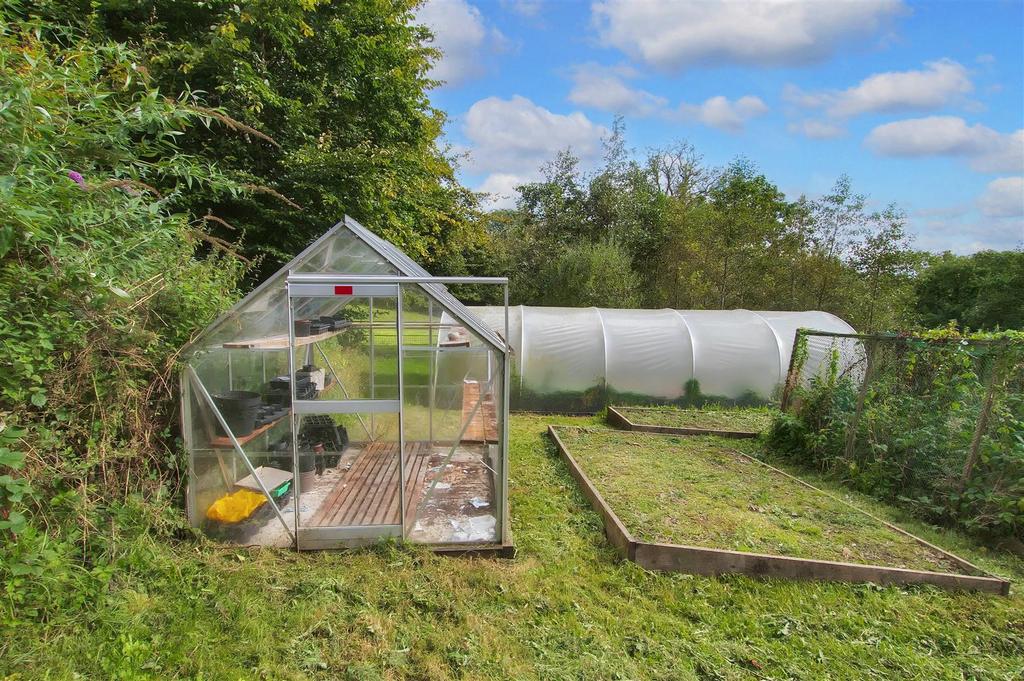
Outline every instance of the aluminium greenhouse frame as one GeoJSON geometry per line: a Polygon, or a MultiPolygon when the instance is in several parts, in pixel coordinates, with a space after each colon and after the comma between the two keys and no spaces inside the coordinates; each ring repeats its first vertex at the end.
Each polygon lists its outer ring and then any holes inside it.
{"type": "Polygon", "coordinates": [[[264,515],[252,533],[230,539],[246,543],[290,545],[300,550],[358,546],[391,536],[427,544],[439,551],[512,551],[508,512],[508,423],[510,372],[507,318],[504,335],[483,324],[445,288],[447,284],[501,285],[508,310],[508,279],[501,277],[434,277],[398,249],[347,217],[219,318],[188,347],[182,378],[181,427],[189,464],[188,509],[192,525],[218,529],[254,524],[249,515],[219,523],[241,494],[264,515]],[[256,381],[265,390],[276,381],[287,384],[287,416],[272,414],[267,422],[238,437],[224,412],[223,400],[256,381]],[[343,327],[317,333],[301,328],[299,317],[331,310],[339,320],[356,302],[363,302],[369,319],[344,321],[343,327]],[[439,382],[437,358],[443,354],[462,354],[467,362],[461,381],[439,382]],[[321,430],[345,432],[343,443],[322,441],[309,450],[309,420],[321,430]],[[316,456],[323,458],[325,444],[334,448],[322,480],[309,475],[306,464],[316,456]],[[426,372],[427,384],[409,386],[409,363],[426,372]],[[394,384],[385,384],[377,374],[393,360],[394,384]],[[341,422],[348,417],[355,434],[365,433],[366,440],[352,441],[341,422]],[[287,425],[290,431],[272,449],[270,433],[287,425]],[[277,357],[271,372],[288,371],[268,383],[268,354],[277,357]],[[360,372],[344,365],[352,358],[363,361],[360,372]],[[312,373],[316,390],[300,382],[312,373]],[[350,263],[352,271],[338,271],[337,262],[350,263]],[[469,519],[472,532],[460,529],[461,521],[469,519]],[[406,413],[415,413],[420,423],[411,423],[406,413]],[[269,460],[275,465],[256,465],[256,459],[269,460]],[[264,332],[253,339],[253,325],[264,332]],[[427,343],[414,341],[425,331],[427,343]]]}

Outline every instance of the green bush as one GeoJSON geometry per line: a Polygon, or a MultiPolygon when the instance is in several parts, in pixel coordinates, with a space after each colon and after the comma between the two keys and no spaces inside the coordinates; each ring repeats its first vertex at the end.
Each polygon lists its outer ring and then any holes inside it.
{"type": "Polygon", "coordinates": [[[154,520],[163,516],[181,481],[184,463],[170,436],[175,351],[232,299],[244,265],[224,252],[231,248],[196,228],[197,221],[179,210],[183,196],[196,187],[228,194],[240,191],[213,168],[177,151],[174,139],[191,126],[206,122],[189,96],[172,101],[150,86],[135,54],[120,44],[86,44],[70,33],[44,40],[39,26],[5,18],[0,30],[0,257],[0,517],[0,582],[5,590],[0,621],[10,622],[14,615],[41,616],[59,605],[87,598],[110,576],[117,560],[117,517],[134,494],[145,494],[154,520]]]}
{"type": "MultiPolygon", "coordinates": [[[[930,521],[962,527],[986,535],[1024,539],[1024,334],[1017,332],[961,336],[945,328],[918,338],[896,337],[866,342],[867,353],[874,342],[872,367],[866,389],[861,394],[861,371],[839,371],[838,352],[821,375],[808,377],[793,393],[791,410],[778,416],[769,435],[770,448],[788,458],[830,472],[878,498],[904,505],[930,521]]],[[[846,360],[855,356],[847,345],[846,360]]]]}

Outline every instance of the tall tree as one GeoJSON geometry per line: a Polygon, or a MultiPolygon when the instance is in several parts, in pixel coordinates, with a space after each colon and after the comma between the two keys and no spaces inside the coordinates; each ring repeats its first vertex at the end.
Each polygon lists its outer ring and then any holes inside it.
{"type": "Polygon", "coordinates": [[[831,191],[808,205],[813,215],[810,224],[809,238],[816,265],[813,269],[813,279],[808,283],[814,288],[813,304],[816,309],[827,309],[838,302],[837,298],[841,295],[840,283],[843,277],[843,262],[858,231],[864,228],[867,221],[865,214],[866,195],[853,193],[851,179],[844,173],[836,181],[831,191]]]}
{"type": "Polygon", "coordinates": [[[97,39],[111,38],[137,46],[146,69],[165,94],[192,91],[230,117],[223,120],[241,135],[214,128],[189,131],[178,140],[182,148],[209,160],[256,191],[238,196],[197,189],[182,199],[183,207],[197,216],[213,215],[211,227],[222,239],[243,240],[246,253],[268,256],[265,269],[272,269],[348,212],[425,263],[446,269],[458,260],[475,205],[474,197],[457,183],[451,160],[437,146],[445,116],[431,106],[427,93],[433,83],[426,74],[437,52],[425,47],[430,35],[411,18],[417,0],[353,0],[345,3],[320,0],[246,0],[98,2],[87,0],[47,0],[22,10],[81,27],[97,39]]]}
{"type": "Polygon", "coordinates": [[[892,327],[906,317],[906,309],[912,289],[910,277],[919,261],[919,255],[911,250],[911,239],[905,230],[905,214],[894,205],[890,205],[884,210],[870,216],[868,225],[862,230],[860,238],[851,244],[850,264],[860,276],[860,282],[863,289],[858,317],[862,331],[873,331],[892,327]]]}

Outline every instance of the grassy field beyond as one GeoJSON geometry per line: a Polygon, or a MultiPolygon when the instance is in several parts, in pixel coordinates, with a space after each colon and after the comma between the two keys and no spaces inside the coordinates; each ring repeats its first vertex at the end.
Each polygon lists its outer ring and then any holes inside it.
{"type": "MultiPolygon", "coordinates": [[[[0,623],[0,678],[41,679],[95,678],[100,679],[755,679],[1019,679],[1024,665],[1024,598],[952,593],[928,587],[885,588],[863,585],[761,581],[741,577],[709,578],[649,573],[617,557],[604,538],[599,517],[591,511],[545,434],[546,423],[599,426],[597,419],[514,416],[512,426],[512,518],[518,557],[513,560],[439,558],[420,548],[386,545],[358,552],[295,553],[291,551],[218,547],[201,539],[162,540],[147,531],[124,534],[117,569],[105,571],[102,595],[39,618],[0,623]]],[[[907,522],[906,526],[1008,577],[1024,579],[1022,561],[989,552],[956,535],[943,535],[907,522]]]]}
{"type": "Polygon", "coordinates": [[[666,426],[680,428],[697,428],[751,432],[762,432],[770,426],[776,410],[768,408],[726,408],[682,409],[674,407],[615,407],[634,424],[666,426]]]}
{"type": "Polygon", "coordinates": [[[559,436],[633,536],[642,541],[680,544],[806,558],[874,564],[943,572],[961,572],[956,564],[833,497],[815,491],[753,461],[739,453],[753,454],[760,448],[759,441],[700,436],[664,436],[617,430],[562,428],[559,436]]]}

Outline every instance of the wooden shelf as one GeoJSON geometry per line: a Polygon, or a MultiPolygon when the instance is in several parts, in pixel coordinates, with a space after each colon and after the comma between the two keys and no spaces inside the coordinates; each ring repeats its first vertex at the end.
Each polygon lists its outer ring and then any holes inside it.
{"type": "MultiPolygon", "coordinates": [[[[244,446],[256,438],[262,435],[281,422],[290,416],[291,411],[289,408],[289,412],[270,423],[255,429],[249,434],[245,436],[236,438],[240,446],[244,446]]],[[[211,446],[215,448],[232,448],[233,445],[229,437],[225,436],[211,438],[211,446]]],[[[324,392],[332,387],[336,383],[331,375],[325,376],[325,383],[324,392]]]]}
{"type": "MultiPolygon", "coordinates": [[[[289,338],[286,334],[262,338],[241,340],[223,343],[222,347],[226,349],[276,350],[288,349],[289,338]]],[[[345,327],[322,333],[295,337],[295,343],[297,347],[304,346],[323,341],[339,334],[349,327],[345,327]]]]}
{"type": "MultiPolygon", "coordinates": [[[[236,438],[240,446],[244,446],[256,438],[262,435],[281,422],[288,418],[291,413],[290,409],[288,413],[269,423],[254,430],[249,434],[245,436],[236,438]]],[[[232,448],[233,446],[230,438],[226,436],[213,437],[210,441],[211,447],[216,448],[232,448]]]]}

